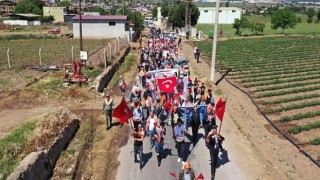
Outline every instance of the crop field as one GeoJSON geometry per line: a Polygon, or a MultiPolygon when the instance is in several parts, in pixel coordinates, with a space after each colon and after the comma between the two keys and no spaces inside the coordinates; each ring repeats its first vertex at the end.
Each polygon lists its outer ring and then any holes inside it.
{"type": "MultiPolygon", "coordinates": [[[[220,41],[218,43],[217,60],[216,67],[224,73],[227,69],[231,69],[227,77],[233,82],[251,95],[261,108],[264,113],[284,132],[315,159],[320,161],[320,62],[320,38],[314,37],[292,36],[286,37],[254,38],[220,41]]],[[[197,46],[210,58],[212,45],[211,42],[197,42],[197,46]]]]}
{"type": "MultiPolygon", "coordinates": [[[[79,58],[80,46],[79,40],[73,39],[33,39],[29,40],[15,40],[11,41],[5,40],[1,40],[0,47],[0,71],[8,67],[7,51],[9,50],[10,61],[13,68],[19,68],[25,66],[29,66],[33,65],[38,67],[40,62],[39,50],[41,47],[41,59],[42,65],[60,65],[64,63],[72,61],[72,47],[73,45],[74,58],[79,58]]],[[[85,39],[83,42],[85,52],[88,51],[88,55],[93,53],[107,43],[106,39],[95,40],[91,40],[85,39]]]]}

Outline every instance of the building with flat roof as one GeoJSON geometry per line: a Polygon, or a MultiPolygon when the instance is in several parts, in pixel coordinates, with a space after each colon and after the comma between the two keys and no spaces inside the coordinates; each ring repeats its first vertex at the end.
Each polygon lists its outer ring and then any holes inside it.
{"type": "MultiPolygon", "coordinates": [[[[129,29],[127,20],[127,16],[82,16],[82,34],[83,38],[115,38],[122,37],[126,36],[127,38],[131,37],[129,35],[129,29]]],[[[80,37],[79,28],[79,15],[76,16],[72,18],[73,22],[73,31],[75,39],[80,37]]]]}
{"type": "Polygon", "coordinates": [[[53,16],[55,20],[53,21],[56,22],[64,22],[64,17],[67,13],[67,9],[64,7],[45,7],[44,5],[43,10],[43,15],[46,16],[53,16]]]}
{"type": "MultiPolygon", "coordinates": [[[[234,7],[222,7],[220,8],[219,9],[219,24],[230,24],[234,23],[234,20],[238,18],[239,20],[242,14],[242,10],[240,8],[234,7]]],[[[198,7],[200,12],[200,15],[198,21],[199,24],[214,24],[215,20],[215,7],[198,7]]]]}

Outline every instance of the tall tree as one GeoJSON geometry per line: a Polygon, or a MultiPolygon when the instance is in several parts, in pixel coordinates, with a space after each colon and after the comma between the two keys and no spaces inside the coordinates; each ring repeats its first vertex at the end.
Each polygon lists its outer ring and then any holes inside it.
{"type": "Polygon", "coordinates": [[[318,10],[317,17],[317,18],[320,23],[320,10],[318,10]]]}
{"type": "Polygon", "coordinates": [[[157,18],[158,12],[157,7],[154,7],[152,11],[152,17],[153,19],[157,18]]]}
{"type": "Polygon", "coordinates": [[[164,3],[166,4],[162,4],[161,7],[161,16],[166,17],[168,17],[170,9],[170,7],[168,3],[164,3]]]}
{"type": "Polygon", "coordinates": [[[271,25],[272,29],[276,29],[281,28],[282,30],[282,32],[283,34],[285,29],[294,28],[297,24],[297,19],[296,14],[292,11],[286,8],[282,9],[280,9],[273,13],[271,17],[271,25]]]}
{"type": "MultiPolygon", "coordinates": [[[[177,3],[170,9],[169,14],[169,22],[171,22],[174,28],[175,27],[184,27],[185,25],[185,4],[183,3],[177,3]]],[[[190,7],[191,19],[191,26],[195,26],[197,23],[200,13],[199,9],[197,8],[195,4],[191,3],[189,9],[190,7]]]]}
{"type": "Polygon", "coordinates": [[[144,19],[140,12],[133,12],[129,11],[128,16],[128,20],[133,23],[134,23],[134,28],[138,35],[139,34],[140,34],[144,27],[143,19],[144,21],[144,19]]]}
{"type": "Polygon", "coordinates": [[[259,33],[263,33],[264,32],[265,24],[264,24],[260,22],[256,22],[252,21],[250,25],[250,27],[251,31],[255,33],[257,36],[259,33]]]}
{"type": "Polygon", "coordinates": [[[312,23],[313,22],[313,18],[316,14],[316,10],[315,12],[314,8],[308,8],[306,12],[307,17],[308,17],[307,21],[308,23],[312,23]]]}
{"type": "Polygon", "coordinates": [[[36,0],[20,0],[22,1],[18,2],[14,8],[14,12],[15,14],[22,13],[29,13],[41,15],[43,14],[43,10],[42,8],[44,4],[40,1],[36,0]]]}
{"type": "Polygon", "coordinates": [[[242,32],[247,29],[249,29],[251,24],[250,25],[250,21],[244,16],[240,16],[242,17],[240,19],[236,18],[238,19],[235,19],[235,21],[232,26],[235,30],[236,28],[236,30],[235,34],[241,36],[242,32]]]}

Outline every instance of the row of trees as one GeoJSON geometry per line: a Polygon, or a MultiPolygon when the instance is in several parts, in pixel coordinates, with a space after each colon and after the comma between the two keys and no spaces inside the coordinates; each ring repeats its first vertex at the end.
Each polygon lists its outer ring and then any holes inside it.
{"type": "Polygon", "coordinates": [[[319,9],[317,13],[316,10],[313,8],[308,8],[306,12],[307,17],[308,17],[307,21],[308,23],[312,23],[313,21],[313,17],[316,16],[317,16],[317,22],[320,22],[320,11],[319,9]]]}
{"type": "Polygon", "coordinates": [[[243,15],[240,19],[236,19],[234,23],[233,24],[233,28],[236,29],[236,30],[235,34],[241,36],[242,32],[247,29],[249,29],[256,34],[262,33],[264,32],[265,24],[259,22],[251,21],[251,22],[244,16],[243,15]]]}

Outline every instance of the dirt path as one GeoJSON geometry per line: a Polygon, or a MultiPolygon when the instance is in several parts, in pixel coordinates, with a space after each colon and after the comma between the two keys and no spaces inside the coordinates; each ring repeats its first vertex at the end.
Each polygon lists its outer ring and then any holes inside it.
{"type": "MultiPolygon", "coordinates": [[[[227,107],[226,109],[227,117],[225,118],[222,133],[227,133],[226,136],[227,141],[236,149],[234,156],[237,157],[236,161],[238,160],[245,163],[244,170],[250,174],[255,174],[256,179],[317,179],[320,175],[319,169],[303,155],[291,144],[287,141],[279,138],[279,134],[271,134],[265,127],[267,122],[257,111],[255,107],[247,96],[239,91],[223,80],[222,80],[216,89],[221,89],[223,98],[228,97],[227,107]],[[226,132],[232,132],[229,134],[226,132]]],[[[183,44],[183,48],[182,53],[189,59],[192,70],[196,72],[196,75],[202,77],[201,80],[208,80],[210,76],[210,67],[200,59],[200,64],[195,63],[193,56],[193,47],[187,44],[183,44]]],[[[215,81],[222,77],[217,71],[215,74],[215,81]]],[[[226,171],[232,172],[232,168],[226,171]]]]}

